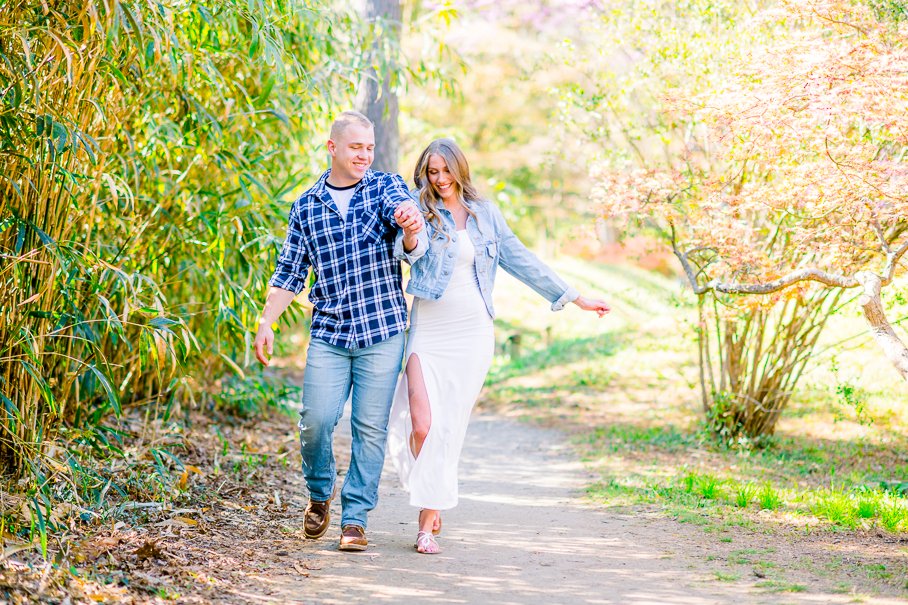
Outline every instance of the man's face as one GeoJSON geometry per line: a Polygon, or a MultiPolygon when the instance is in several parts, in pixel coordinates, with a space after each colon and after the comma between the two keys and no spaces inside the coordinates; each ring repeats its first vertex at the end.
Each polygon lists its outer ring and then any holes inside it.
{"type": "Polygon", "coordinates": [[[329,152],[332,157],[331,168],[334,179],[345,181],[345,184],[351,184],[362,179],[374,160],[375,137],[373,128],[354,123],[347,126],[335,140],[329,140],[327,146],[329,152]]]}

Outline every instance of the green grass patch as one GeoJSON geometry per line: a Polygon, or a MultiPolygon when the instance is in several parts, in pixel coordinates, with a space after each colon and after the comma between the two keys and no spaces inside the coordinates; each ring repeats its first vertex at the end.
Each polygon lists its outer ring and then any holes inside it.
{"type": "Polygon", "coordinates": [[[587,362],[604,359],[615,354],[621,346],[621,334],[609,332],[592,337],[572,338],[562,338],[554,341],[548,346],[533,350],[526,350],[518,357],[514,358],[502,356],[496,357],[485,383],[487,387],[493,387],[512,378],[532,374],[557,366],[562,366],[582,361],[587,362]]]}
{"type": "Polygon", "coordinates": [[[904,497],[897,500],[890,498],[886,500],[882,505],[879,511],[879,522],[882,527],[892,532],[903,531],[908,531],[908,506],[904,497]]]}
{"type": "Polygon", "coordinates": [[[757,493],[757,499],[762,510],[777,510],[782,504],[782,497],[779,491],[768,482],[761,487],[757,493]]]}
{"type": "Polygon", "coordinates": [[[864,566],[864,570],[869,577],[874,579],[887,580],[893,577],[892,571],[888,570],[886,565],[882,564],[872,564],[864,566]]]}
{"type": "Polygon", "coordinates": [[[577,443],[586,446],[589,451],[599,453],[633,450],[643,447],[650,447],[673,452],[694,446],[698,443],[699,437],[695,434],[683,431],[673,425],[655,426],[644,426],[628,424],[612,424],[605,426],[597,427],[576,439],[577,443]]]}
{"type": "Polygon", "coordinates": [[[811,507],[812,512],[820,519],[825,519],[835,525],[839,525],[851,529],[856,527],[858,517],[856,513],[856,507],[853,499],[846,493],[827,490],[820,494],[811,507]]]}
{"type": "Polygon", "coordinates": [[[756,496],[756,488],[751,484],[745,483],[738,486],[734,491],[735,496],[734,501],[735,505],[740,508],[746,508],[756,496]]]}
{"type": "Polygon", "coordinates": [[[764,589],[770,592],[785,592],[798,593],[807,591],[807,587],[803,585],[789,582],[769,579],[757,583],[756,586],[764,589]]]}
{"type": "Polygon", "coordinates": [[[594,498],[614,504],[659,503],[681,522],[713,526],[717,529],[741,526],[756,529],[757,523],[746,511],[753,502],[761,510],[809,518],[814,517],[834,528],[854,529],[858,527],[876,527],[892,532],[899,532],[908,530],[908,499],[879,489],[862,486],[847,488],[837,486],[820,490],[797,488],[785,488],[766,481],[757,486],[752,483],[731,478],[723,478],[713,474],[688,471],[675,478],[645,479],[637,477],[630,482],[615,478],[593,485],[587,492],[594,498]],[[709,519],[709,515],[719,515],[722,520],[719,526],[709,519]]]}

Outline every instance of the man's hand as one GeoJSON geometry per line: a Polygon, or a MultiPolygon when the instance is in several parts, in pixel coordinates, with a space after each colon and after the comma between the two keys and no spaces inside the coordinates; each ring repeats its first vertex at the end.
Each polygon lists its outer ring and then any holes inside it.
{"type": "Polygon", "coordinates": [[[583,310],[594,311],[601,317],[610,312],[610,307],[603,301],[596,299],[590,299],[580,296],[572,302],[583,310]]]}
{"type": "Polygon", "coordinates": [[[276,323],[281,315],[295,298],[296,294],[292,291],[276,287],[270,287],[267,295],[265,304],[259,321],[259,325],[254,342],[256,357],[262,364],[268,366],[270,361],[267,355],[272,355],[275,336],[271,326],[276,323]]]}
{"type": "Polygon", "coordinates": [[[256,357],[263,365],[268,366],[270,361],[268,356],[273,355],[274,333],[270,325],[263,322],[259,327],[254,342],[256,357]],[[267,351],[267,357],[265,351],[267,351]]]}

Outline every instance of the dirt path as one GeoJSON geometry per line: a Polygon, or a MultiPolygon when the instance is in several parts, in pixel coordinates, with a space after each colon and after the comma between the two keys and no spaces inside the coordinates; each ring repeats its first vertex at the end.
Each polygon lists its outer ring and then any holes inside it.
{"type": "MultiPolygon", "coordinates": [[[[675,521],[658,508],[635,507],[630,514],[586,505],[581,490],[591,481],[562,434],[489,414],[472,418],[461,467],[461,505],[446,513],[441,556],[415,554],[416,514],[390,471],[383,477],[380,506],[370,515],[370,549],[362,554],[337,552],[339,504],[335,502],[332,528],[322,540],[310,541],[302,536],[302,515],[307,499],[299,468],[293,419],[277,414],[253,423],[212,425],[188,439],[182,455],[195,471],[185,474],[186,485],[178,504],[137,503],[124,515],[73,546],[69,556],[83,563],[85,571],[73,575],[28,551],[6,557],[0,566],[0,603],[225,604],[269,603],[319,605],[368,603],[463,604],[675,604],[679,605],[851,603],[904,604],[903,579],[868,580],[868,572],[885,571],[869,553],[885,538],[868,535],[841,540],[834,532],[805,539],[803,532],[705,525],[675,521]]],[[[344,429],[338,437],[341,469],[350,445],[344,429]]]]}
{"type": "MultiPolygon", "coordinates": [[[[349,604],[354,603],[491,603],[500,604],[569,603],[612,604],[827,603],[856,603],[854,595],[834,594],[811,587],[796,593],[774,593],[755,587],[760,578],[749,574],[735,581],[721,581],[721,557],[712,557],[701,531],[654,514],[625,515],[599,511],[585,506],[578,495],[587,480],[582,465],[570,457],[560,434],[490,416],[474,417],[463,454],[461,504],[446,514],[441,556],[417,556],[412,545],[416,530],[415,514],[389,471],[383,478],[380,506],[370,515],[370,550],[352,555],[336,551],[338,504],[332,528],[321,541],[300,540],[298,531],[266,543],[265,539],[234,546],[234,551],[248,570],[250,557],[257,561],[258,570],[244,573],[225,592],[217,591],[224,599],[261,603],[349,604]]],[[[860,598],[861,603],[906,603],[898,599],[860,598]]],[[[295,496],[290,515],[306,500],[295,496]]]]}

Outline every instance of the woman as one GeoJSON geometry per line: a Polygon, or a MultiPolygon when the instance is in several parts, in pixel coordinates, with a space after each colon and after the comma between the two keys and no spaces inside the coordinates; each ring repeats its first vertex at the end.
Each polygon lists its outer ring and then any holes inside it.
{"type": "MultiPolygon", "coordinates": [[[[407,292],[414,296],[405,370],[398,384],[391,413],[388,439],[390,456],[410,497],[410,504],[420,508],[416,547],[419,553],[430,554],[441,552],[434,535],[441,531],[440,511],[455,507],[458,497],[457,467],[471,410],[480,392],[492,360],[494,344],[492,292],[496,271],[499,265],[552,303],[552,310],[561,310],[568,301],[602,316],[610,310],[604,302],[584,298],[535,257],[510,230],[496,205],[481,198],[471,182],[467,161],[458,146],[448,138],[433,141],[420,156],[414,174],[420,205],[425,214],[430,244],[428,252],[413,264],[407,292]]],[[[398,257],[403,258],[404,233],[397,238],[398,257]]]]}

